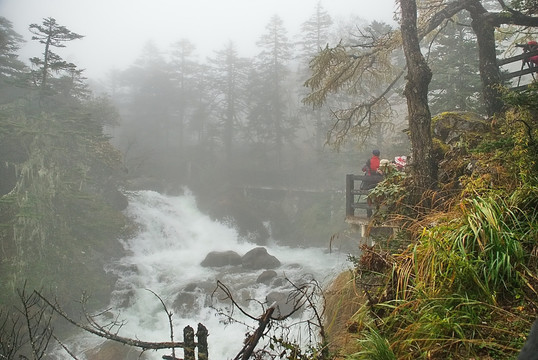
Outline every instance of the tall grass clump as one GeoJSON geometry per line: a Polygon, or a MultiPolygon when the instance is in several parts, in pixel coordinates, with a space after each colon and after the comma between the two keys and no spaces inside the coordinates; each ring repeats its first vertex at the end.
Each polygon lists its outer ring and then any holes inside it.
{"type": "Polygon", "coordinates": [[[347,359],[352,360],[396,360],[397,358],[391,348],[389,341],[374,328],[370,327],[365,335],[363,339],[357,341],[362,345],[360,351],[349,356],[347,359]]]}
{"type": "Polygon", "coordinates": [[[463,212],[462,216],[449,222],[424,230],[418,241],[412,248],[413,275],[415,279],[415,287],[431,296],[438,296],[444,294],[458,293],[466,295],[477,295],[491,303],[496,303],[499,296],[509,295],[521,288],[525,261],[525,253],[522,243],[529,234],[528,223],[520,221],[521,212],[498,196],[493,195],[486,197],[478,197],[463,201],[462,206],[463,212]]]}
{"type": "Polygon", "coordinates": [[[520,316],[513,316],[500,306],[493,305],[456,294],[435,298],[422,297],[418,294],[414,299],[390,301],[377,305],[388,312],[379,331],[386,337],[392,351],[398,359],[435,359],[458,358],[462,359],[477,358],[484,356],[488,359],[506,359],[506,353],[511,353],[518,349],[521,345],[511,329],[498,321],[507,317],[511,316],[511,322],[527,325],[527,320],[520,316]]]}
{"type": "Polygon", "coordinates": [[[370,322],[377,325],[377,333],[370,331],[356,344],[361,350],[353,355],[353,359],[377,358],[375,354],[385,354],[383,349],[388,350],[399,359],[427,359],[485,357],[491,359],[505,359],[520,348],[524,340],[516,329],[530,326],[528,316],[513,310],[523,308],[528,300],[537,296],[535,271],[529,268],[530,249],[536,244],[537,224],[536,212],[519,209],[521,196],[514,192],[513,196],[505,198],[493,193],[462,199],[458,208],[459,216],[430,217],[431,223],[403,253],[395,254],[390,285],[393,289],[394,298],[374,304],[375,311],[370,311],[370,322]],[[388,344],[388,348],[382,347],[384,341],[388,344]]]}

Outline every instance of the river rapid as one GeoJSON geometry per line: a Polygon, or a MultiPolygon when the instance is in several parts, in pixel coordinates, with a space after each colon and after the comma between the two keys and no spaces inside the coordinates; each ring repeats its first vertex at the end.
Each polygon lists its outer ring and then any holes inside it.
{"type": "MultiPolygon", "coordinates": [[[[257,245],[239,237],[233,226],[212,220],[198,209],[195,197],[187,191],[181,196],[171,196],[152,191],[129,192],[129,204],[126,213],[140,226],[136,236],[122,242],[128,255],[108,265],[106,270],[113,272],[118,278],[110,306],[111,310],[124,323],[118,335],[145,341],[163,342],[170,341],[169,320],[163,306],[173,313],[174,341],[182,341],[182,329],[189,324],[196,332],[197,324],[201,323],[208,329],[209,359],[233,359],[241,349],[249,325],[255,328],[256,322],[242,316],[236,307],[231,314],[232,307],[229,300],[224,299],[222,292],[213,293],[219,281],[226,286],[243,308],[256,317],[262,315],[267,295],[272,292],[285,293],[290,291],[290,279],[295,285],[315,279],[323,288],[327,286],[339,273],[350,266],[345,253],[329,252],[327,248],[297,248],[279,245],[278,239],[271,239],[265,247],[269,253],[280,260],[281,266],[274,270],[280,280],[268,285],[257,281],[264,269],[247,271],[239,265],[215,268],[203,267],[199,265],[210,251],[234,251],[242,256],[257,245]],[[230,322],[228,317],[220,312],[230,315],[240,322],[230,322]]],[[[98,346],[104,340],[78,335],[71,339],[71,345],[80,353],[86,348],[98,346]]],[[[144,352],[147,359],[161,359],[164,354],[171,355],[170,350],[144,352]]],[[[297,341],[303,342],[302,336],[307,337],[302,329],[297,332],[297,341]]],[[[182,357],[182,350],[176,350],[176,357],[182,357]]]]}

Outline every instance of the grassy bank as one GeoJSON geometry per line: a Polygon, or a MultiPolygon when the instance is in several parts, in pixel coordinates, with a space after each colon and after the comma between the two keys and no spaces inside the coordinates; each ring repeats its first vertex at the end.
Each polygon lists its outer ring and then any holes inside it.
{"type": "Polygon", "coordinates": [[[398,221],[401,227],[398,235],[389,239],[379,239],[374,247],[365,249],[350,272],[339,277],[329,292],[328,329],[335,358],[350,359],[508,359],[516,357],[537,314],[538,304],[538,178],[537,109],[531,100],[537,96],[535,87],[527,93],[507,94],[506,100],[512,107],[504,116],[489,122],[490,130],[481,134],[461,133],[457,141],[446,144],[437,137],[440,175],[439,187],[434,191],[423,192],[417,202],[411,179],[400,176],[387,179],[372,195],[382,205],[374,221],[398,221]]]}

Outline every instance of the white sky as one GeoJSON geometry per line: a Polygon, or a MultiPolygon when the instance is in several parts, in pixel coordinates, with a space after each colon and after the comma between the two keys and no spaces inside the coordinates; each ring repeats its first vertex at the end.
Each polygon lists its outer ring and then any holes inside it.
{"type": "MultiPolygon", "coordinates": [[[[113,68],[123,69],[134,61],[147,41],[151,40],[162,50],[167,50],[171,44],[181,39],[187,39],[196,45],[196,52],[202,56],[211,55],[213,51],[222,49],[231,39],[243,56],[253,56],[248,51],[255,48],[255,43],[264,32],[271,16],[278,14],[283,20],[291,41],[301,24],[311,17],[319,0],[0,0],[0,14],[12,22],[14,29],[28,41],[20,50],[21,60],[40,55],[42,50],[35,41],[30,41],[31,35],[27,27],[32,23],[41,24],[44,17],[54,17],[58,24],[65,26],[72,31],[86,37],[69,43],[65,49],[54,49],[58,54],[85,70],[86,76],[90,78],[100,77],[113,68]]],[[[321,0],[322,7],[332,16],[334,22],[349,19],[353,14],[368,21],[375,20],[391,23],[395,9],[394,0],[321,0]]]]}

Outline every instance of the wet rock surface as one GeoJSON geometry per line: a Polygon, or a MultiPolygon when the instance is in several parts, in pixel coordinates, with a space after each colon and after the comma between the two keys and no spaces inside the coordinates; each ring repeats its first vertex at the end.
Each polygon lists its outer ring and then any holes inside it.
{"type": "Polygon", "coordinates": [[[202,261],[201,266],[206,267],[221,267],[231,265],[240,265],[242,262],[242,258],[237,252],[233,251],[224,251],[222,252],[214,251],[209,253],[208,253],[204,260],[202,261]]]}
{"type": "Polygon", "coordinates": [[[282,263],[274,256],[269,254],[266,248],[262,247],[256,247],[245,254],[242,258],[242,264],[243,268],[250,269],[273,269],[279,267],[282,263]]]}

